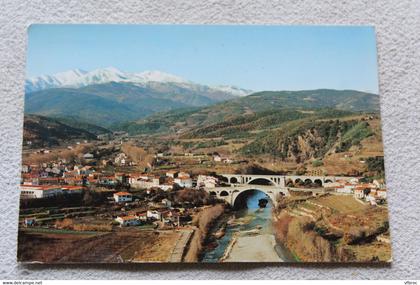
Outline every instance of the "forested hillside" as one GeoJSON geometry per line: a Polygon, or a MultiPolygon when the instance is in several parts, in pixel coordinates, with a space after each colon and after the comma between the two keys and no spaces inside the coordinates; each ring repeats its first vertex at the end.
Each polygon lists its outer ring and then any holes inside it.
{"type": "Polygon", "coordinates": [[[25,115],[24,120],[23,145],[29,145],[32,147],[44,147],[58,145],[62,142],[77,139],[84,139],[91,140],[96,139],[96,135],[93,134],[82,129],[72,127],[53,119],[41,116],[33,115],[25,115]]]}
{"type": "Polygon", "coordinates": [[[306,121],[300,122],[294,122],[289,124],[282,129],[271,132],[264,133],[259,136],[251,143],[243,147],[241,150],[244,154],[254,155],[259,154],[271,154],[283,159],[289,159],[299,162],[311,159],[324,157],[328,152],[341,152],[348,151],[350,147],[360,144],[361,140],[370,136],[373,134],[369,127],[369,123],[365,121],[352,120],[348,121],[333,120],[321,121],[306,121]]]}
{"type": "MultiPolygon", "coordinates": [[[[299,91],[259,92],[210,106],[198,108],[187,108],[154,114],[141,120],[121,123],[111,126],[115,129],[128,131],[131,135],[142,134],[151,134],[169,132],[182,133],[195,129],[202,128],[202,132],[217,132],[217,129],[224,128],[229,124],[237,130],[243,127],[235,127],[235,124],[242,124],[246,122],[259,121],[249,125],[249,129],[254,127],[258,128],[260,124],[264,127],[271,122],[275,125],[284,121],[297,119],[309,116],[313,113],[327,109],[326,116],[331,113],[330,117],[341,116],[343,112],[351,113],[364,112],[379,112],[379,95],[350,90],[341,91],[337,90],[322,89],[318,90],[299,91]],[[208,129],[212,126],[216,129],[208,129]]],[[[205,136],[218,135],[214,133],[205,136]]]]}

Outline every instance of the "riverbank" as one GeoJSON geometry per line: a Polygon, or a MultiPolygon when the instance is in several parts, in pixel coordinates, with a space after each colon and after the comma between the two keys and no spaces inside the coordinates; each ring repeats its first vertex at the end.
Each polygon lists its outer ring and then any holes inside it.
{"type": "Polygon", "coordinates": [[[202,262],[287,262],[294,261],[293,257],[283,244],[278,242],[275,236],[272,225],[273,219],[273,209],[271,205],[265,208],[259,208],[259,202],[261,196],[257,193],[254,199],[250,198],[246,209],[231,212],[230,215],[225,216],[226,220],[219,222],[213,230],[213,240],[204,255],[202,262]],[[216,237],[223,230],[223,235],[219,238],[216,237]]]}
{"type": "Polygon", "coordinates": [[[235,235],[232,240],[225,253],[225,256],[221,260],[221,262],[282,262],[285,261],[281,259],[275,250],[276,242],[274,235],[270,234],[246,234],[238,233],[238,235],[235,235]]]}
{"type": "Polygon", "coordinates": [[[186,250],[185,256],[183,262],[196,262],[200,261],[202,255],[205,248],[205,243],[209,235],[209,232],[215,222],[222,216],[225,211],[225,206],[222,204],[217,204],[217,205],[206,208],[195,217],[192,224],[196,227],[189,242],[188,247],[186,250]]]}

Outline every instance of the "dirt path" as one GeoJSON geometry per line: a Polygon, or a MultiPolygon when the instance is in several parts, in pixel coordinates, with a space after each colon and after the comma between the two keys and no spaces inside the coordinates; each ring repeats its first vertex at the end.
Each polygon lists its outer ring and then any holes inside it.
{"type": "Polygon", "coordinates": [[[176,243],[170,256],[168,260],[168,262],[172,262],[176,263],[178,262],[182,262],[183,257],[185,249],[193,233],[193,230],[182,230],[179,238],[176,243]]]}

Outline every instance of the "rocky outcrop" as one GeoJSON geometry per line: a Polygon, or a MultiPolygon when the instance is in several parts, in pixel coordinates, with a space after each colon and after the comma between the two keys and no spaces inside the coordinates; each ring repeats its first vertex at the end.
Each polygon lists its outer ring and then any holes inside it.
{"type": "Polygon", "coordinates": [[[351,147],[359,145],[361,140],[372,135],[369,124],[365,121],[355,120],[344,121],[336,120],[331,120],[307,121],[296,122],[289,127],[270,132],[243,148],[243,151],[249,154],[272,154],[284,160],[294,161],[298,163],[314,159],[322,158],[328,153],[348,151],[351,147]]]}

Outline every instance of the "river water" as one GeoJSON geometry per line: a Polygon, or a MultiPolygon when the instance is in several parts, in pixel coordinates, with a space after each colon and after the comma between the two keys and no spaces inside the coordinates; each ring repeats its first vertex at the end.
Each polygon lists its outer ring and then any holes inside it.
{"type": "MultiPolygon", "coordinates": [[[[260,191],[253,191],[246,201],[246,208],[233,213],[234,217],[226,227],[225,235],[221,238],[217,240],[217,247],[206,252],[203,257],[202,262],[219,262],[221,258],[225,255],[225,252],[235,235],[242,235],[251,230],[259,230],[257,234],[252,234],[252,239],[251,243],[244,248],[245,254],[242,253],[243,259],[239,253],[239,260],[230,260],[234,261],[293,261],[293,257],[283,245],[277,242],[267,242],[267,237],[274,241],[274,233],[272,225],[272,205],[269,201],[265,208],[260,208],[259,201],[262,199],[270,200],[266,194],[260,191]],[[253,242],[255,240],[257,244],[253,242]],[[266,256],[267,260],[264,259],[266,256]]],[[[243,238],[242,243],[246,242],[243,238]]]]}

